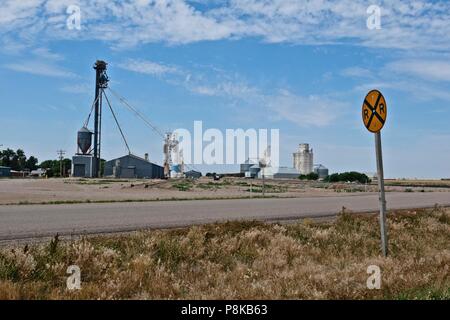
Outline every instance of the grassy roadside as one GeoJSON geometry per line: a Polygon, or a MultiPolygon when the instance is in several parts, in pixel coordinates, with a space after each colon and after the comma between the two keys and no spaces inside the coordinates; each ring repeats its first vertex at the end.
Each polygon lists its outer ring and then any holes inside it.
{"type": "Polygon", "coordinates": [[[385,185],[388,186],[412,187],[421,187],[442,188],[450,188],[450,181],[448,180],[436,180],[432,181],[416,180],[385,180],[385,185]]]}
{"type": "Polygon", "coordinates": [[[389,213],[388,220],[391,254],[387,259],[380,257],[377,215],[360,215],[343,212],[335,222],[318,223],[308,220],[289,225],[267,224],[255,222],[233,222],[170,230],[145,231],[124,235],[89,237],[74,241],[60,241],[56,238],[49,243],[0,248],[0,299],[249,299],[450,299],[450,209],[436,208],[393,212],[389,213]],[[66,290],[66,270],[72,264],[81,268],[81,291],[66,290]],[[366,286],[368,265],[377,265],[382,269],[381,290],[368,290],[366,286]]]}
{"type": "Polygon", "coordinates": [[[280,197],[276,195],[265,195],[264,197],[261,195],[256,195],[252,196],[242,196],[220,197],[200,197],[184,198],[176,197],[166,198],[144,199],[130,199],[108,200],[68,200],[46,201],[22,201],[15,203],[10,203],[0,204],[0,206],[33,205],[54,205],[77,204],[93,204],[116,203],[130,203],[137,202],[135,203],[150,202],[175,201],[184,201],[207,200],[229,200],[252,199],[275,198],[297,198],[294,196],[286,196],[280,197]]]}

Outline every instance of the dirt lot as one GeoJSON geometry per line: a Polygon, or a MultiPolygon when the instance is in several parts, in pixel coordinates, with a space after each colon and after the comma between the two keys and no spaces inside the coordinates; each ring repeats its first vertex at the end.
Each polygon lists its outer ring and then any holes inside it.
{"type": "MultiPolygon", "coordinates": [[[[0,204],[62,203],[79,202],[138,201],[164,200],[173,199],[244,198],[262,197],[262,181],[236,178],[227,178],[217,181],[205,177],[196,181],[180,180],[119,180],[97,179],[4,179],[0,180],[0,204]]],[[[272,197],[300,197],[359,194],[363,192],[376,192],[376,185],[340,184],[331,184],[319,182],[304,182],[297,180],[266,180],[266,195],[272,197]]],[[[442,191],[450,191],[450,184],[441,183],[433,188],[433,184],[412,185],[403,181],[404,185],[387,186],[387,191],[421,192],[442,191]]]]}
{"type": "Polygon", "coordinates": [[[450,299],[450,209],[435,208],[426,210],[392,211],[388,216],[389,244],[390,254],[388,258],[381,257],[377,215],[360,215],[344,212],[334,221],[318,223],[308,220],[286,225],[251,222],[232,222],[179,229],[146,231],[114,236],[97,236],[62,242],[57,237],[50,242],[30,245],[18,244],[0,248],[0,299],[450,299]],[[67,289],[67,268],[75,264],[80,270],[81,288],[73,291],[67,289]],[[368,289],[368,266],[378,266],[381,273],[379,289],[368,289]]]}

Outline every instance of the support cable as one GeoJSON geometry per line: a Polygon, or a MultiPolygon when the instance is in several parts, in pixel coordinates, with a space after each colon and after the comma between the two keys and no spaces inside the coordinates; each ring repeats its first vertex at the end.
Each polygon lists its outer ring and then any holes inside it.
{"type": "Polygon", "coordinates": [[[91,109],[90,113],[89,113],[88,117],[84,123],[84,127],[87,127],[89,123],[90,119],[91,116],[94,109],[95,105],[97,102],[99,98],[100,97],[96,97],[96,98],[93,103],[91,109]]]}
{"type": "Polygon", "coordinates": [[[140,112],[129,104],[126,100],[110,88],[108,86],[109,91],[123,104],[136,115],[140,118],[154,131],[163,138],[165,138],[165,135],[154,125],[140,112]]]}
{"type": "MultiPolygon", "coordinates": [[[[164,139],[167,137],[154,125],[140,112],[135,108],[129,104],[126,100],[113,90],[109,87],[107,89],[124,105],[131,111],[145,122],[149,127],[164,139]]],[[[192,170],[200,172],[199,170],[195,168],[196,167],[191,164],[183,164],[187,167],[192,170]]]]}
{"type": "Polygon", "coordinates": [[[114,111],[106,94],[102,88],[102,92],[105,97],[112,114],[117,125],[124,142],[128,150],[129,154],[131,154],[131,151],[128,144],[124,134],[118,121],[114,111]]]}

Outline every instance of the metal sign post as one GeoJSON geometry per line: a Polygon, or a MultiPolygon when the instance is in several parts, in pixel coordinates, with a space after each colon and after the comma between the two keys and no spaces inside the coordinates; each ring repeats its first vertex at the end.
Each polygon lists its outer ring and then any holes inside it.
{"type": "Polygon", "coordinates": [[[380,212],[379,223],[380,221],[381,243],[383,256],[387,257],[388,253],[388,243],[386,225],[386,202],[385,195],[384,176],[383,165],[382,152],[381,133],[379,132],[375,134],[376,157],[377,163],[377,172],[379,192],[380,212]]]}
{"type": "Polygon", "coordinates": [[[262,195],[264,199],[265,197],[265,169],[267,166],[267,164],[265,160],[261,160],[260,162],[259,160],[259,166],[261,170],[262,178],[262,195]]]}
{"type": "Polygon", "coordinates": [[[265,198],[265,177],[264,170],[265,172],[265,167],[263,167],[263,172],[262,177],[263,183],[262,190],[263,198],[265,198]]]}
{"type": "Polygon", "coordinates": [[[372,90],[367,94],[362,107],[362,114],[363,122],[367,129],[375,135],[376,160],[377,164],[377,173],[379,192],[380,214],[379,220],[380,224],[381,242],[381,246],[382,252],[385,257],[388,255],[388,242],[386,224],[386,214],[387,210],[386,205],[383,164],[382,153],[381,132],[387,117],[387,104],[385,99],[381,92],[377,90],[372,90]]]}

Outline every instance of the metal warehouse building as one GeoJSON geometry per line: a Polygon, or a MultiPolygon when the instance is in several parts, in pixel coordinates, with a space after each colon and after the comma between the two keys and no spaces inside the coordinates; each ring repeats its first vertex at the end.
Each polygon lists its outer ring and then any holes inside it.
{"type": "Polygon", "coordinates": [[[263,173],[264,177],[268,179],[296,179],[298,178],[300,174],[298,170],[294,168],[282,167],[267,167],[258,172],[258,178],[262,178],[263,173]]]}
{"type": "Polygon", "coordinates": [[[10,177],[11,175],[11,168],[9,167],[0,166],[0,178],[3,177],[10,177]]]}
{"type": "Polygon", "coordinates": [[[109,176],[117,178],[139,178],[160,179],[164,179],[164,168],[147,160],[131,154],[115,159],[111,160],[105,163],[104,172],[105,177],[109,176]]]}

